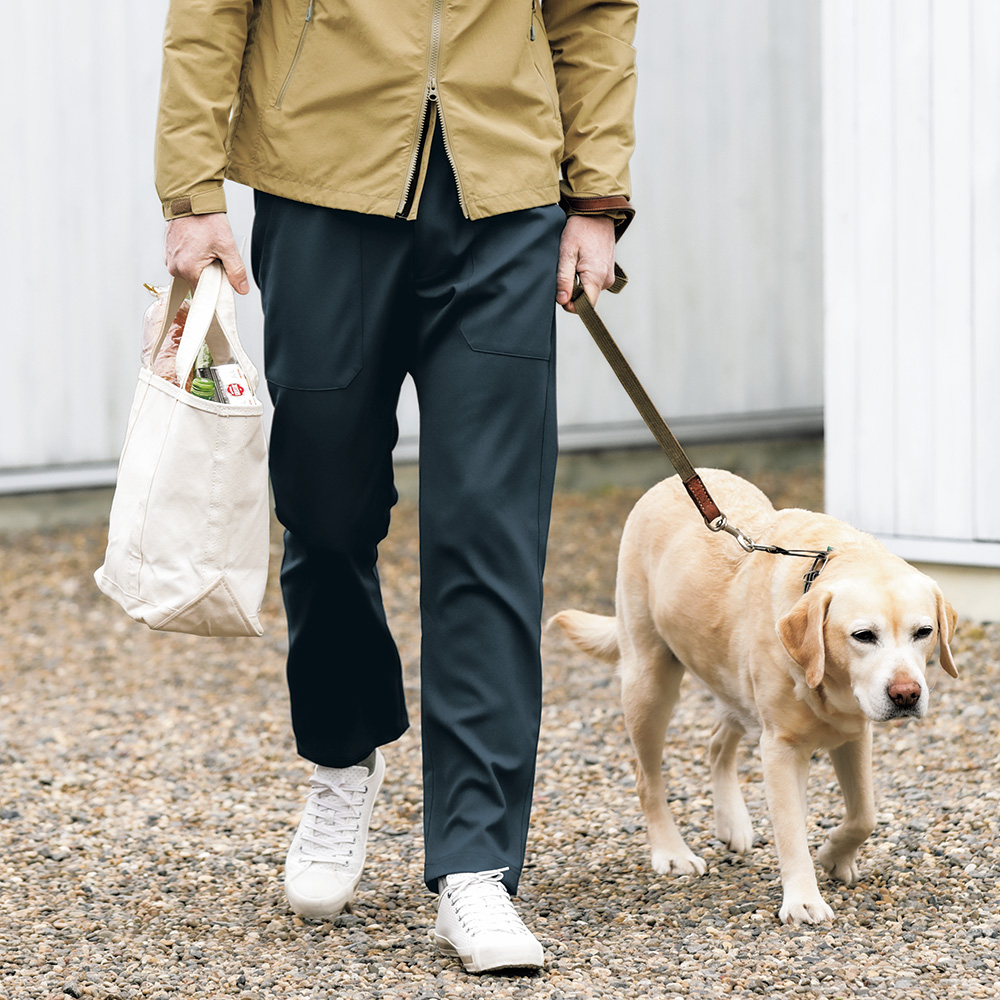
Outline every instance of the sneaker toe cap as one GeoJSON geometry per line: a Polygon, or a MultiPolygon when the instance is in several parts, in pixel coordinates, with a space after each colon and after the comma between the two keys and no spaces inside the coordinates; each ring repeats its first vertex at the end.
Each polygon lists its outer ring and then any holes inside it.
{"type": "Polygon", "coordinates": [[[285,881],[286,896],[293,911],[303,917],[321,917],[334,916],[342,911],[354,896],[358,879],[334,870],[330,870],[332,866],[313,864],[298,872],[286,872],[285,881]]]}
{"type": "Polygon", "coordinates": [[[544,956],[541,944],[532,937],[516,935],[498,935],[492,940],[483,942],[474,946],[472,950],[472,966],[475,971],[487,971],[508,968],[539,968],[543,966],[544,956]]]}

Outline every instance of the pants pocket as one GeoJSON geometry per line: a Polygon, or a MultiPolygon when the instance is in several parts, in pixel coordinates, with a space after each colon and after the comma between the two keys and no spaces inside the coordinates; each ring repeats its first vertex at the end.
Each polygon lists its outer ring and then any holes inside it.
{"type": "Polygon", "coordinates": [[[549,361],[552,350],[551,317],[555,308],[556,272],[560,236],[565,223],[565,215],[559,206],[543,206],[475,221],[473,248],[475,267],[467,306],[461,320],[462,334],[471,349],[481,352],[549,361]],[[539,316],[548,318],[540,323],[539,316]]]}

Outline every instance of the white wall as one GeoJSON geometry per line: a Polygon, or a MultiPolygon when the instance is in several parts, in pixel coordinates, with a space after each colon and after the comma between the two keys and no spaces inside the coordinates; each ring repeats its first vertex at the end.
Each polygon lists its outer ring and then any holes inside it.
{"type": "MultiPolygon", "coordinates": [[[[819,124],[819,7],[799,0],[656,0],[642,6],[638,43],[640,64],[639,145],[634,162],[634,196],[640,213],[621,248],[621,259],[633,282],[618,301],[602,300],[603,313],[656,400],[686,440],[716,434],[819,427],[821,402],[819,124]]],[[[0,183],[7,196],[0,253],[0,343],[8,363],[0,409],[0,492],[111,482],[137,371],[139,321],[149,299],[141,284],[163,282],[161,215],[152,184],[152,144],[165,0],[88,0],[86,18],[75,0],[52,0],[45,4],[10,4],[7,16],[8,45],[0,73],[6,156],[0,158],[0,183]]],[[[561,321],[560,413],[564,445],[651,441],[578,320],[561,321]]],[[[241,334],[252,354],[260,359],[259,305],[253,294],[240,303],[241,334]]],[[[249,192],[230,187],[231,214],[238,239],[250,233],[249,192]]],[[[413,454],[418,419],[409,393],[401,403],[402,454],[413,454]]]]}
{"type": "MultiPolygon", "coordinates": [[[[685,441],[713,434],[731,435],[821,426],[822,374],[819,5],[801,0],[654,0],[641,4],[638,36],[639,94],[633,180],[637,217],[620,247],[620,259],[632,282],[619,298],[602,297],[600,311],[662,413],[685,441]]],[[[561,323],[560,412],[564,439],[636,439],[634,409],[575,317],[561,323]]]]}
{"type": "Polygon", "coordinates": [[[1000,5],[992,0],[825,0],[823,7],[823,72],[826,346],[827,510],[883,537],[894,550],[910,560],[1000,567],[1000,400],[996,389],[1000,363],[1000,5]]]}
{"type": "MultiPolygon", "coordinates": [[[[152,146],[166,0],[89,0],[85,17],[73,0],[52,0],[44,4],[9,4],[6,9],[8,46],[0,67],[5,156],[0,157],[0,189],[7,193],[0,250],[0,341],[7,361],[4,390],[0,399],[0,492],[112,482],[139,363],[139,324],[150,298],[142,283],[166,283],[162,252],[163,221],[152,181],[152,146]]],[[[243,336],[259,358],[259,308],[248,302],[241,312],[243,336]]],[[[237,195],[244,209],[234,212],[234,228],[249,234],[248,202],[237,195]]]]}

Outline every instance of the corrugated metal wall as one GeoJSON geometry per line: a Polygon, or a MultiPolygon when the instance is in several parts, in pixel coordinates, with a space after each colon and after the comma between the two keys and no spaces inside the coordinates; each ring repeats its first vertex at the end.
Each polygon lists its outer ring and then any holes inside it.
{"type": "MultiPolygon", "coordinates": [[[[819,7],[799,0],[657,0],[642,7],[638,44],[641,78],[634,196],[641,212],[620,251],[633,282],[619,300],[602,299],[603,312],[662,409],[690,439],[714,433],[819,427],[822,396],[820,309],[819,7]]],[[[0,181],[6,195],[0,276],[4,308],[0,329],[7,378],[0,399],[0,492],[111,481],[137,369],[139,321],[148,299],[142,282],[163,282],[162,223],[151,179],[151,151],[165,1],[90,0],[84,18],[76,1],[53,0],[45,4],[10,4],[6,58],[0,65],[7,156],[0,158],[0,181]]],[[[624,443],[650,439],[575,317],[561,322],[560,410],[564,444],[624,443]]],[[[240,302],[242,334],[252,354],[260,358],[259,307],[253,295],[240,302]]],[[[416,404],[408,393],[401,403],[402,452],[413,453],[417,429],[416,404]]],[[[246,191],[231,189],[231,213],[238,238],[250,232],[250,203],[246,191]]]]}
{"type": "Polygon", "coordinates": [[[827,508],[837,515],[885,538],[898,554],[916,560],[1000,566],[1000,415],[996,387],[1000,364],[1000,6],[993,0],[828,0],[824,5],[824,124],[827,434],[827,508]]]}

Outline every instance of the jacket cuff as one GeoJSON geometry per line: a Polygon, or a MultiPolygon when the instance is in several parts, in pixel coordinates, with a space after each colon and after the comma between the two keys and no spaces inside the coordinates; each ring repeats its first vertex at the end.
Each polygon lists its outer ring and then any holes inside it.
{"type": "Polygon", "coordinates": [[[567,215],[606,215],[614,221],[616,242],[630,225],[636,210],[625,196],[592,197],[577,197],[563,194],[560,201],[561,206],[567,215]]]}
{"type": "Polygon", "coordinates": [[[209,214],[227,211],[224,189],[220,186],[167,200],[162,203],[164,219],[168,220],[193,215],[209,214]]]}

